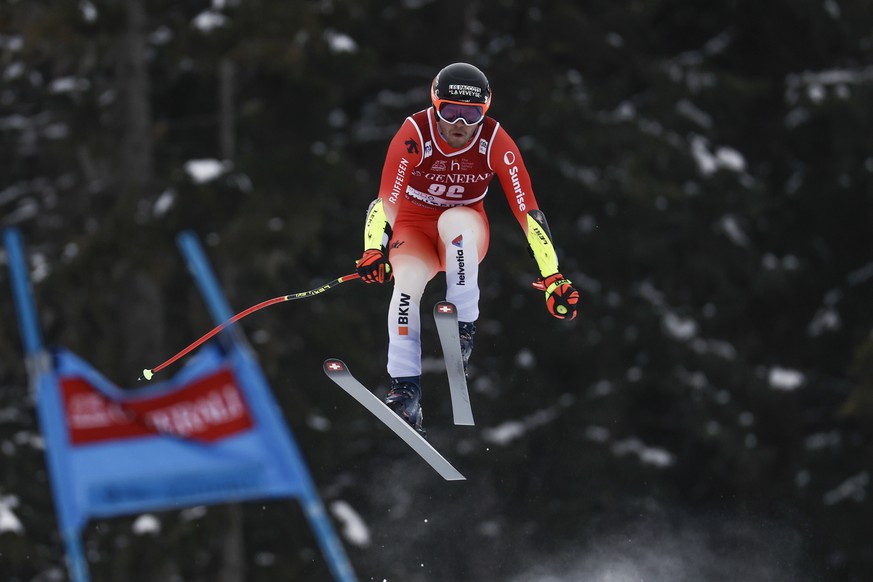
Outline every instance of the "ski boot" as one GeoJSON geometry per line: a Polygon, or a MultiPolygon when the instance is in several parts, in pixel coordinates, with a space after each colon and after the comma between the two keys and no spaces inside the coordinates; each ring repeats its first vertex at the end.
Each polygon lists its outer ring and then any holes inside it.
{"type": "Polygon", "coordinates": [[[385,399],[385,403],[399,416],[414,428],[422,437],[426,437],[426,432],[422,425],[423,421],[422,408],[420,404],[421,394],[420,377],[403,377],[399,378],[392,378],[390,389],[385,399]]]}
{"type": "Polygon", "coordinates": [[[473,348],[473,337],[476,331],[475,323],[469,322],[458,322],[461,352],[465,376],[467,375],[467,367],[473,348]]]}

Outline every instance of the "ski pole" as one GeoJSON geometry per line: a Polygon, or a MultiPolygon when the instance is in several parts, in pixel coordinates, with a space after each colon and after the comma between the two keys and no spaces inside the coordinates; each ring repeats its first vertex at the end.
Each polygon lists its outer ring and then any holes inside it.
{"type": "Polygon", "coordinates": [[[139,380],[151,380],[154,374],[171,364],[208,340],[229,325],[261,309],[278,303],[315,296],[328,290],[341,283],[360,278],[360,274],[352,273],[338,278],[312,290],[276,297],[257,304],[235,315],[230,319],[219,325],[178,353],[166,361],[151,369],[144,369],[139,380]]]}

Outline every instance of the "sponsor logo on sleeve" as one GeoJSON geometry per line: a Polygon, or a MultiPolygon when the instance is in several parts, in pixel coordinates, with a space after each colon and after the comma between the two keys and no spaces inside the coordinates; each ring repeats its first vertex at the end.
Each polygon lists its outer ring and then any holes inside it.
{"type": "Polygon", "coordinates": [[[405,180],[409,164],[409,162],[406,158],[402,158],[399,164],[395,175],[395,179],[389,199],[389,203],[394,204],[398,203],[398,198],[401,193],[402,187],[405,180]]]}
{"type": "Polygon", "coordinates": [[[516,163],[516,157],[513,151],[507,151],[503,157],[504,164],[509,166],[509,173],[513,190],[513,191],[518,209],[522,212],[526,210],[525,193],[521,186],[518,175],[519,169],[516,163]]]}

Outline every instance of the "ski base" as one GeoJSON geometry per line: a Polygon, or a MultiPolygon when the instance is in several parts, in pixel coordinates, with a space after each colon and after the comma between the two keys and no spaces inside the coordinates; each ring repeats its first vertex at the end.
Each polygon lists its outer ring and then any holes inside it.
{"type": "Polygon", "coordinates": [[[353,376],[344,362],[335,358],[331,358],[324,361],[323,368],[327,376],[381,421],[404,441],[436,471],[445,479],[451,481],[467,479],[456,469],[413,428],[396,414],[374,394],[353,376]]]}
{"type": "Polygon", "coordinates": [[[433,313],[444,356],[450,390],[454,424],[461,425],[474,426],[474,422],[464,369],[460,345],[457,311],[456,306],[450,302],[442,301],[435,305],[433,313]]]}

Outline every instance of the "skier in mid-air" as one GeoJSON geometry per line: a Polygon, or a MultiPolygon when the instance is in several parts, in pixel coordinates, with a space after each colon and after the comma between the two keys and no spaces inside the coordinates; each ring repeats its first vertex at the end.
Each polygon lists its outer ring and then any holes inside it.
{"type": "Polygon", "coordinates": [[[462,356],[465,370],[473,348],[474,324],[479,315],[478,265],[488,249],[490,233],[483,202],[492,179],[496,174],[516,219],[522,227],[541,276],[535,286],[544,291],[547,311],[559,319],[574,319],[580,294],[561,273],[547,223],[535,200],[530,178],[517,145],[497,121],[485,115],[491,103],[491,88],[484,73],[468,63],[454,63],[442,69],[433,80],[431,91],[432,106],[408,117],[390,143],[383,169],[378,198],[370,204],[365,224],[363,256],[356,263],[357,272],[366,283],[395,281],[388,314],[389,343],[387,369],[392,381],[385,403],[423,435],[421,401],[420,301],[427,283],[440,271],[446,271],[446,301],[456,304],[462,356]]]}

